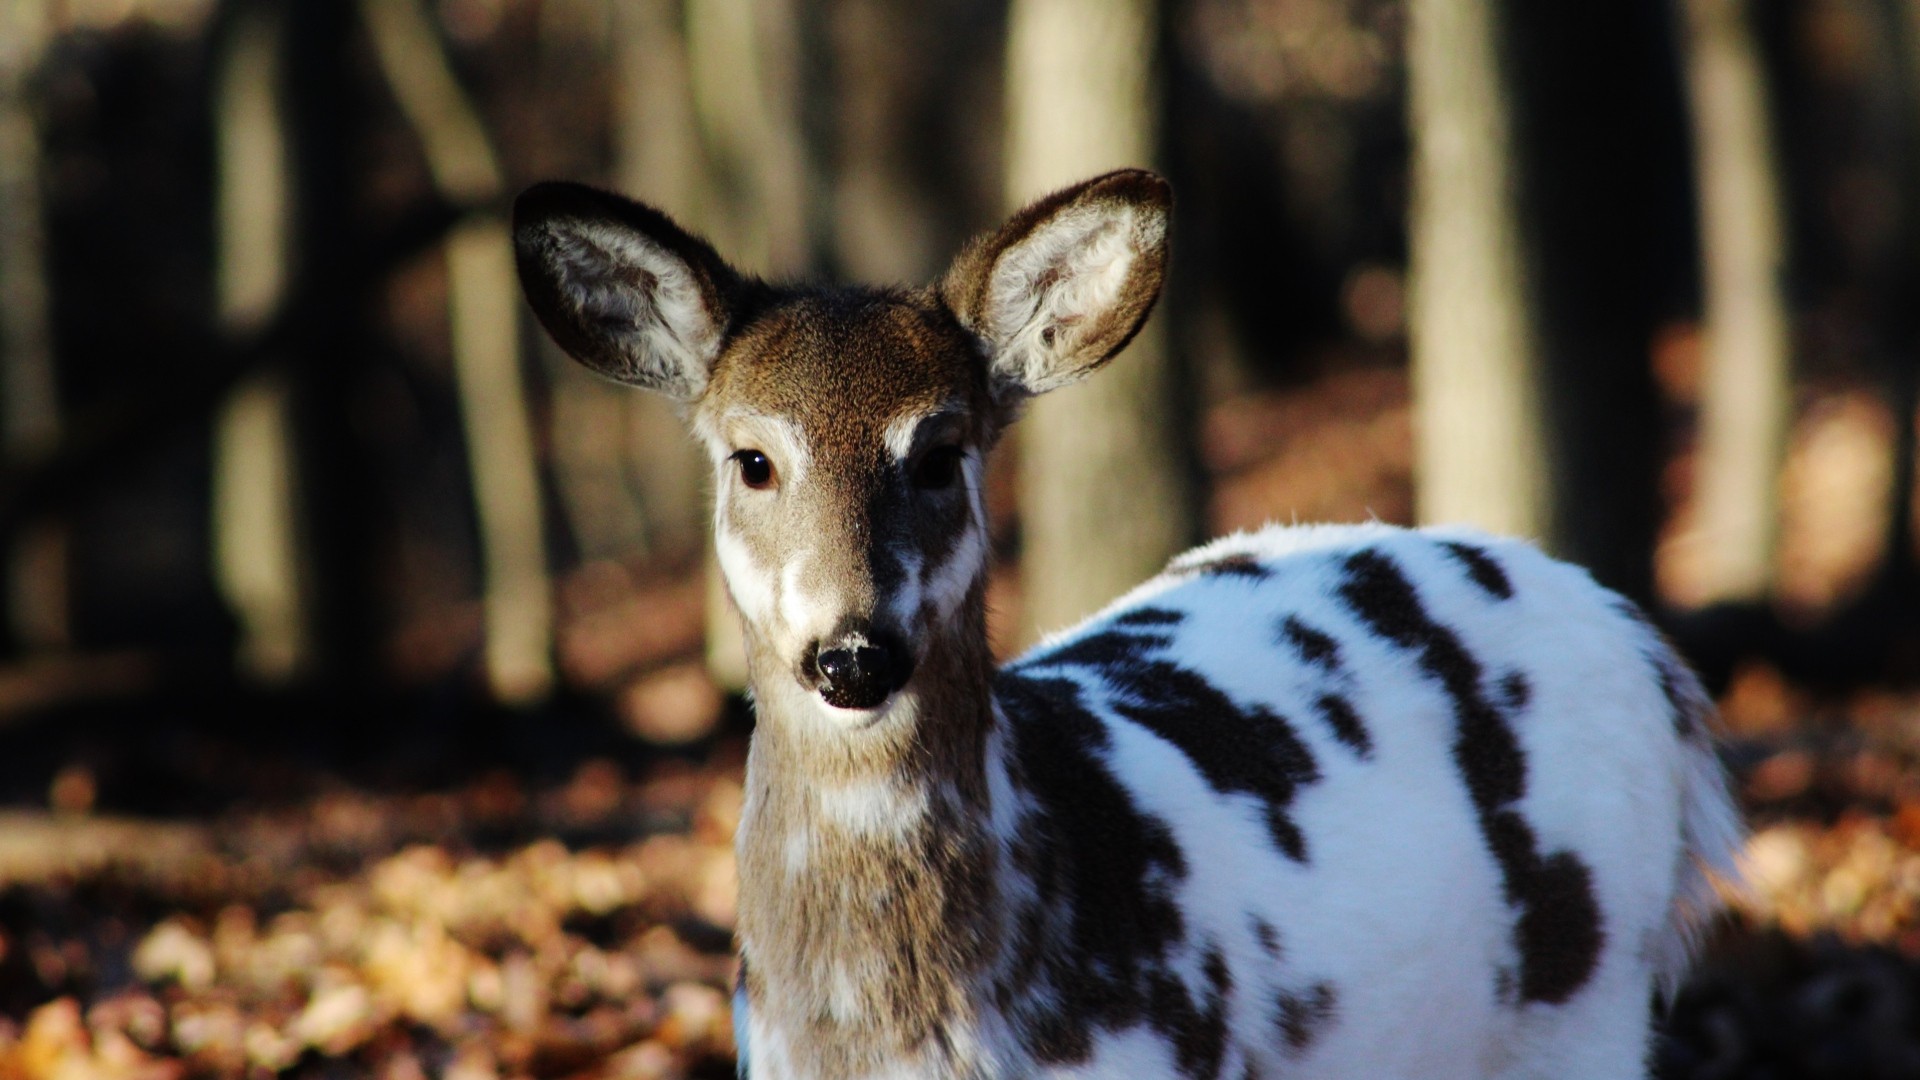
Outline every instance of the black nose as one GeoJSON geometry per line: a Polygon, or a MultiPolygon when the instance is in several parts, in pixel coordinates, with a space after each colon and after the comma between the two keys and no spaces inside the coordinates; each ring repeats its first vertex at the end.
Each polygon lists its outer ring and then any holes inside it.
{"type": "Polygon", "coordinates": [[[819,692],[828,703],[839,708],[870,709],[880,705],[905,682],[907,673],[898,651],[882,642],[871,640],[852,640],[821,649],[817,654],[816,665],[819,675],[819,692]]]}

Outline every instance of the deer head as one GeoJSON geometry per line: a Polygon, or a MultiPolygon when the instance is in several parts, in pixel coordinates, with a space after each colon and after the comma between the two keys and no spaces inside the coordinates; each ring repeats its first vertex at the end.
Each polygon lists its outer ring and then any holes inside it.
{"type": "Polygon", "coordinates": [[[1115,356],[1147,318],[1164,276],[1170,190],[1153,173],[1121,170],[1040,199],[967,247],[936,286],[916,289],[774,287],[735,271],[709,247],[654,209],[579,185],[547,182],[527,190],[514,207],[516,247],[525,291],[542,324],[567,353],[603,376],[676,398],[713,461],[715,546],[726,583],[745,623],[756,693],[802,694],[830,724],[860,726],[876,722],[954,635],[985,641],[980,612],[988,544],[981,486],[983,457],[1026,398],[1082,378],[1115,356]]]}

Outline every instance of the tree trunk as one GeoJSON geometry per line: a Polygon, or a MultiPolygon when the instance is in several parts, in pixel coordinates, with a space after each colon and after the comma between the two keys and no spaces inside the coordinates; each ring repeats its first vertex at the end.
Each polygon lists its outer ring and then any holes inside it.
{"type": "Polygon", "coordinates": [[[984,218],[998,211],[1004,195],[997,88],[1004,80],[1004,10],[975,0],[921,0],[913,5],[891,0],[840,0],[816,9],[832,97],[822,135],[833,176],[831,187],[831,253],[836,270],[853,281],[920,282],[932,279],[984,218]],[[955,97],[965,98],[968,109],[953,108],[955,97]]]}
{"type": "MultiPolygon", "coordinates": [[[[451,342],[479,528],[484,574],[485,664],[494,697],[509,704],[526,704],[544,697],[551,689],[553,616],[544,538],[542,498],[519,352],[519,294],[508,227],[498,216],[476,217],[456,228],[446,244],[451,342]]],[[[459,85],[427,14],[416,0],[363,0],[360,8],[383,73],[424,150],[436,187],[450,202],[484,204],[501,198],[505,182],[478,114],[459,85]]]]}
{"type": "Polygon", "coordinates": [[[1416,428],[1417,514],[1423,522],[1467,522],[1502,533],[1544,539],[1550,524],[1536,306],[1523,252],[1512,116],[1495,0],[1410,0],[1408,74],[1413,153],[1410,253],[1411,300],[1409,333],[1416,428]]]}
{"type": "Polygon", "coordinates": [[[1700,494],[1699,540],[1707,554],[1706,599],[1721,601],[1763,600],[1772,582],[1777,534],[1777,485],[1789,431],[1791,402],[1789,317],[1783,292],[1784,258],[1781,181],[1765,83],[1748,0],[1686,0],[1687,64],[1691,92],[1703,264],[1706,349],[1696,486],[1700,494]]]}
{"type": "MultiPolygon", "coordinates": [[[[253,678],[276,683],[296,676],[308,660],[306,596],[299,569],[303,562],[294,494],[295,477],[288,384],[282,371],[272,369],[250,376],[232,391],[215,422],[213,520],[215,577],[240,626],[237,664],[253,678]]],[[[284,304],[289,271],[291,206],[280,55],[286,11],[280,4],[248,3],[230,9],[215,76],[216,300],[222,330],[234,339],[259,330],[284,304]]]]}
{"type": "MultiPolygon", "coordinates": [[[[1090,379],[1036,400],[1018,433],[1024,636],[1030,638],[1089,614],[1160,568],[1200,533],[1186,393],[1162,315],[1150,321],[1124,353],[1090,379]]],[[[1151,165],[1156,156],[1157,5],[1150,0],[1015,0],[1011,11],[1007,63],[1007,197],[1012,206],[1115,167],[1151,165]]]]}
{"type": "Polygon", "coordinates": [[[1675,268],[1691,265],[1688,220],[1682,88],[1673,48],[1671,15],[1663,0],[1622,0],[1606,6],[1508,2],[1502,8],[1500,41],[1507,57],[1525,273],[1540,359],[1537,372],[1548,514],[1541,536],[1556,555],[1584,565],[1604,584],[1644,603],[1653,599],[1653,554],[1660,521],[1658,482],[1663,456],[1660,404],[1651,363],[1652,343],[1671,297],[1685,286],[1675,268]]]}
{"type": "MultiPolygon", "coordinates": [[[[46,5],[16,0],[0,5],[0,449],[11,463],[52,450],[60,435],[60,413],[51,337],[39,129],[28,96],[28,82],[39,63],[48,31],[46,5]]],[[[66,644],[65,530],[58,522],[35,522],[12,538],[8,553],[7,626],[13,644],[30,648],[66,644]]]]}
{"type": "Polygon", "coordinates": [[[58,402],[51,343],[39,133],[26,86],[39,61],[45,34],[43,5],[16,1],[0,6],[0,438],[9,457],[49,449],[59,436],[58,402]]]}
{"type": "Polygon", "coordinates": [[[1901,226],[1892,242],[1889,264],[1881,274],[1876,306],[1886,339],[1884,381],[1896,424],[1886,543],[1886,559],[1880,591],[1898,602],[1909,601],[1920,588],[1920,535],[1916,535],[1916,504],[1920,499],[1915,480],[1920,477],[1920,315],[1913,298],[1920,293],[1920,0],[1883,0],[1881,7],[1893,38],[1893,97],[1901,105],[1896,119],[1896,189],[1905,197],[1899,209],[1901,226]]]}
{"type": "Polygon", "coordinates": [[[1654,2],[1631,0],[1603,9],[1497,0],[1415,0],[1410,11],[1410,120],[1414,136],[1410,330],[1416,418],[1417,513],[1424,522],[1463,522],[1540,541],[1549,551],[1587,566],[1602,582],[1640,600],[1650,599],[1660,429],[1649,356],[1666,267],[1683,257],[1668,240],[1686,200],[1663,179],[1678,171],[1680,135],[1659,119],[1678,108],[1665,24],[1654,2]]]}
{"type": "Polygon", "coordinates": [[[384,676],[383,641],[388,619],[381,554],[390,521],[380,493],[380,467],[353,419],[359,414],[368,376],[370,283],[359,271],[356,258],[366,233],[354,202],[354,153],[367,108],[366,87],[354,74],[355,8],[338,0],[287,0],[286,44],[283,48],[295,224],[291,246],[298,263],[290,285],[298,292],[297,319],[291,331],[290,399],[304,543],[308,544],[314,669],[325,688],[350,700],[380,693],[384,676]]]}

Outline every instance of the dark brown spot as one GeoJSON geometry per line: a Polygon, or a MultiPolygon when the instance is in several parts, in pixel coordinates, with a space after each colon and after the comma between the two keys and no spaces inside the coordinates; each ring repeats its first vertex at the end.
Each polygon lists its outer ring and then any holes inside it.
{"type": "Polygon", "coordinates": [[[1515,670],[1507,674],[1501,681],[1501,693],[1509,713],[1517,713],[1522,711],[1530,704],[1532,690],[1530,682],[1522,672],[1515,670]]]}
{"type": "Polygon", "coordinates": [[[1370,759],[1372,752],[1371,738],[1348,700],[1342,694],[1323,694],[1316,702],[1317,709],[1337,739],[1350,748],[1362,759],[1370,759]]]}
{"type": "Polygon", "coordinates": [[[1203,960],[1202,971],[1204,982],[1200,999],[1197,1003],[1183,981],[1170,972],[1159,972],[1149,977],[1149,1006],[1155,1019],[1155,1026],[1171,1039],[1174,1047],[1176,1066],[1184,1076],[1198,1080],[1211,1080],[1219,1074],[1226,1050],[1226,1008],[1233,986],[1231,976],[1223,955],[1217,946],[1210,946],[1203,960]]]}
{"type": "Polygon", "coordinates": [[[1491,704],[1482,690],[1482,667],[1451,630],[1432,620],[1413,587],[1393,560],[1375,550],[1363,550],[1348,557],[1341,595],[1357,616],[1382,638],[1418,653],[1421,668],[1444,687],[1452,701],[1457,728],[1452,752],[1476,810],[1483,834],[1499,868],[1507,901],[1521,910],[1513,933],[1522,964],[1520,982],[1523,1001],[1564,1002],[1592,976],[1604,939],[1600,913],[1592,892],[1590,871],[1569,851],[1542,857],[1532,828],[1512,806],[1526,791],[1525,755],[1502,713],[1491,704]]]}
{"type": "Polygon", "coordinates": [[[1513,589],[1510,581],[1502,566],[1481,548],[1457,541],[1443,542],[1442,546],[1466,567],[1469,577],[1483,590],[1496,599],[1504,600],[1512,597],[1513,589]]]}
{"type": "Polygon", "coordinates": [[[1185,924],[1169,890],[1188,873],[1185,857],[1165,823],[1141,810],[1110,772],[1101,755],[1109,741],[1105,727],[1081,702],[1079,688],[1069,680],[1026,677],[1015,669],[1001,672],[995,686],[1011,725],[1017,781],[1040,808],[1022,821],[1016,847],[1028,848],[1036,901],[1022,920],[1014,976],[994,992],[1027,1018],[1021,1035],[1029,1052],[1044,1063],[1069,1063],[1086,1059],[1095,1029],[1122,1029],[1143,1021],[1162,1023],[1161,1014],[1147,1008],[1151,981],[1166,972],[1168,949],[1185,935],[1185,924]]]}
{"type": "Polygon", "coordinates": [[[1171,642],[1163,636],[1107,631],[1071,641],[1020,666],[1084,666],[1095,670],[1116,693],[1111,708],[1180,749],[1216,792],[1251,794],[1260,800],[1270,834],[1279,850],[1298,862],[1307,860],[1304,837],[1287,812],[1297,788],[1321,778],[1311,754],[1285,719],[1258,705],[1243,709],[1201,675],[1156,655],[1171,642]]]}
{"type": "Polygon", "coordinates": [[[1331,672],[1340,669],[1340,657],[1338,645],[1332,637],[1303,623],[1297,616],[1289,615],[1281,621],[1280,632],[1281,640],[1296,651],[1305,662],[1331,672]]]}
{"type": "Polygon", "coordinates": [[[1281,944],[1277,929],[1268,921],[1256,915],[1250,915],[1249,920],[1255,940],[1270,959],[1278,960],[1281,953],[1281,944]]]}
{"type": "Polygon", "coordinates": [[[1219,576],[1234,576],[1257,580],[1266,579],[1272,572],[1249,553],[1233,553],[1209,558],[1194,558],[1186,555],[1176,559],[1167,569],[1172,573],[1186,575],[1219,576]]]}
{"type": "Polygon", "coordinates": [[[1170,609],[1154,607],[1140,607],[1127,611],[1114,620],[1116,625],[1131,627],[1164,626],[1178,625],[1186,618],[1183,613],[1170,609]]]}
{"type": "Polygon", "coordinates": [[[1276,997],[1275,1021],[1289,1050],[1298,1055],[1308,1050],[1337,1016],[1337,993],[1332,984],[1323,981],[1314,984],[1303,993],[1280,992],[1276,997]]]}
{"type": "Polygon", "coordinates": [[[1570,852],[1559,851],[1541,860],[1526,877],[1522,911],[1517,932],[1523,963],[1521,971],[1522,1000],[1558,1004],[1569,1000],[1589,979],[1604,941],[1590,869],[1570,852]]]}

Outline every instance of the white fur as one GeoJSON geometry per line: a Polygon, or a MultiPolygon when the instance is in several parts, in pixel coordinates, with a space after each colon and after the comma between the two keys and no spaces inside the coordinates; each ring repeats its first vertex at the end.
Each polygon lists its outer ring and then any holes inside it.
{"type": "Polygon", "coordinates": [[[896,463],[905,463],[911,458],[917,433],[921,425],[933,414],[916,412],[899,416],[889,421],[882,435],[883,442],[896,463]]]}
{"type": "Polygon", "coordinates": [[[945,561],[936,565],[923,574],[925,596],[932,600],[939,617],[944,620],[953,616],[977,579],[984,573],[988,549],[984,526],[976,520],[969,523],[945,561]]]}
{"type": "Polygon", "coordinates": [[[826,598],[815,595],[804,587],[804,572],[809,563],[808,552],[802,551],[790,555],[779,576],[778,611],[791,636],[796,640],[806,640],[830,627],[836,609],[826,598]]]}
{"type": "Polygon", "coordinates": [[[823,820],[855,836],[899,835],[914,827],[927,812],[927,798],[925,792],[903,787],[889,778],[815,786],[814,795],[822,811],[823,820]]]}
{"type": "Polygon", "coordinates": [[[723,510],[717,513],[714,534],[715,554],[730,593],[744,620],[756,625],[765,623],[773,613],[777,594],[778,575],[754,560],[746,544],[736,537],[726,523],[723,510]]]}

